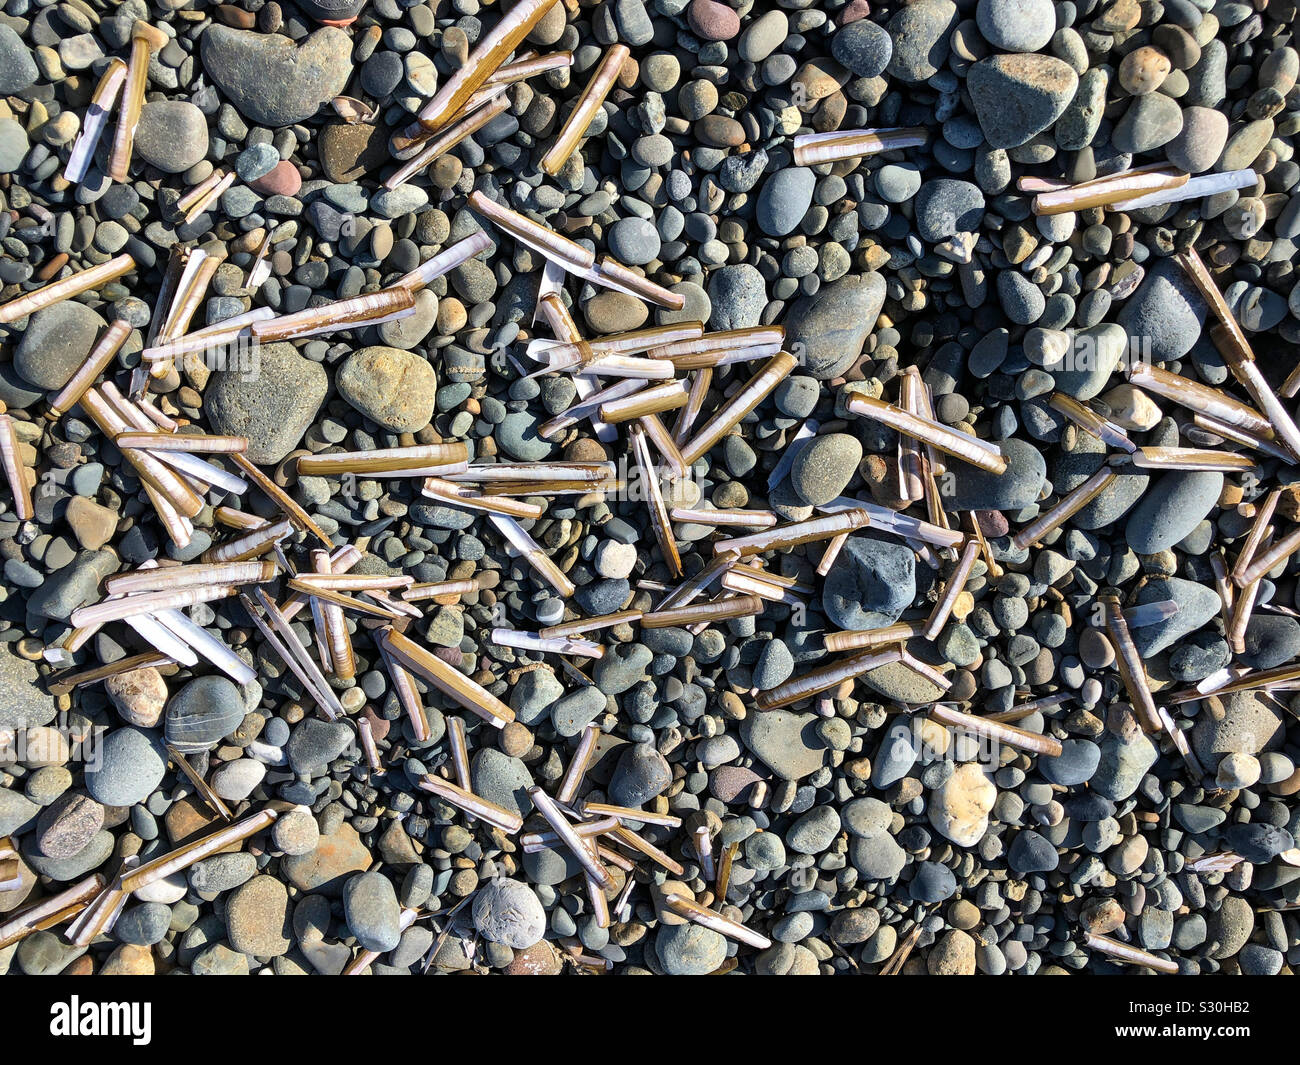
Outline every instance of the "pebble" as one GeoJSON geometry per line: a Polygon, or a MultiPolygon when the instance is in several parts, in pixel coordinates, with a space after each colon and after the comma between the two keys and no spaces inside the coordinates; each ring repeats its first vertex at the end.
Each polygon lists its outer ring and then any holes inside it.
{"type": "Polygon", "coordinates": [[[146,728],[155,728],[160,721],[168,696],[166,683],[156,668],[151,666],[116,674],[104,681],[104,687],[118,714],[126,723],[146,728]]]}
{"type": "Polygon", "coordinates": [[[791,485],[796,494],[810,506],[822,505],[841,495],[855,474],[863,453],[861,444],[856,437],[843,433],[819,435],[799,452],[791,469],[791,485]]]}
{"type": "Polygon", "coordinates": [[[117,512],[78,496],[70,500],[64,515],[80,546],[88,550],[97,551],[108,543],[116,532],[119,519],[117,512]]]}
{"type": "Polygon", "coordinates": [[[993,782],[977,763],[964,763],[958,767],[943,785],[932,792],[927,811],[931,825],[946,838],[959,847],[974,847],[984,835],[988,827],[988,816],[992,810],[997,796],[997,790],[993,782]]]}
{"type": "Polygon", "coordinates": [[[54,700],[37,685],[37,670],[33,664],[9,653],[0,653],[0,727],[9,729],[30,728],[47,724],[55,718],[57,711],[54,700]]]}
{"type": "Polygon", "coordinates": [[[978,230],[984,214],[985,200],[978,187],[968,182],[944,178],[930,181],[921,185],[914,204],[918,229],[922,238],[931,243],[941,242],[961,232],[972,232],[978,230]]]}
{"type": "Polygon", "coordinates": [[[711,330],[724,330],[750,328],[759,324],[762,312],[767,302],[766,287],[761,274],[751,265],[742,263],[720,267],[709,276],[708,296],[712,309],[708,323],[711,330]]]}
{"type": "Polygon", "coordinates": [[[345,917],[349,930],[364,950],[379,952],[395,949],[400,939],[400,907],[392,883],[388,878],[377,872],[365,872],[352,877],[346,883],[343,890],[343,901],[345,917]]]}
{"type": "Polygon", "coordinates": [[[651,262],[657,258],[661,249],[661,241],[658,231],[650,221],[635,217],[621,219],[610,228],[607,238],[611,254],[618,260],[629,265],[640,266],[651,262]]]}
{"type": "Polygon", "coordinates": [[[1013,511],[1029,506],[1037,500],[1046,478],[1046,465],[1041,450],[1018,438],[1010,438],[999,443],[1008,466],[1002,475],[994,475],[959,460],[952,461],[950,469],[952,479],[945,494],[947,505],[955,509],[1013,511]]]}
{"type": "Polygon", "coordinates": [[[1150,356],[1154,361],[1163,362],[1180,358],[1188,353],[1200,335],[1207,309],[1205,304],[1174,262],[1163,259],[1147,272],[1141,285],[1121,309],[1117,317],[1118,324],[1131,334],[1141,334],[1149,345],[1150,356]]]}
{"type": "Polygon", "coordinates": [[[718,932],[693,924],[665,925],[657,933],[654,946],[660,965],[668,976],[701,976],[713,973],[726,958],[727,942],[718,932]]]}
{"type": "Polygon", "coordinates": [[[27,133],[21,123],[11,117],[2,117],[0,121],[0,173],[9,174],[16,172],[21,168],[28,153],[30,146],[27,133]]]}
{"type": "Polygon", "coordinates": [[[946,62],[949,54],[949,34],[957,23],[958,7],[949,0],[916,0],[901,8],[891,17],[886,28],[892,43],[892,57],[887,68],[888,74],[910,83],[921,82],[933,77],[946,62]]]}
{"type": "Polygon", "coordinates": [[[0,94],[11,95],[20,93],[31,87],[38,80],[39,72],[30,50],[24,43],[18,33],[10,25],[2,25],[0,29],[0,94]]]}
{"type": "Polygon", "coordinates": [[[223,799],[234,802],[246,801],[262,782],[266,773],[266,763],[250,758],[242,758],[223,764],[215,770],[210,781],[213,791],[223,799]]]}
{"type": "Polygon", "coordinates": [[[639,808],[664,791],[671,782],[671,771],[665,758],[652,747],[646,744],[635,744],[628,746],[619,760],[609,786],[610,799],[617,805],[639,808]]]}
{"type": "Polygon", "coordinates": [[[1156,761],[1158,751],[1149,739],[1139,732],[1121,737],[1107,734],[1100,742],[1101,755],[1098,768],[1089,782],[1092,789],[1102,796],[1117,802],[1127,799],[1136,790],[1146,772],[1156,761]]]}
{"type": "Polygon", "coordinates": [[[1079,81],[1075,72],[1061,60],[1037,54],[1002,54],[982,59],[971,67],[967,77],[967,86],[979,123],[991,148],[1014,148],[1024,144],[1037,134],[1046,130],[1061,116],[1074,97],[1079,81]]]}
{"type": "Polygon", "coordinates": [[[142,109],[135,136],[135,150],[145,160],[165,173],[176,174],[185,172],[205,158],[209,145],[209,135],[206,117],[194,104],[184,101],[157,100],[146,103],[142,109]]]}
{"type": "Polygon", "coordinates": [[[1136,96],[1116,126],[1113,135],[1114,146],[1120,151],[1132,154],[1149,153],[1173,140],[1182,131],[1183,113],[1176,101],[1158,92],[1152,92],[1145,95],[1136,96]]]}
{"type": "Polygon", "coordinates": [[[979,0],[975,14],[980,33],[994,47],[1007,52],[1037,52],[1047,45],[1056,29],[1056,13],[1050,0],[979,0]]]}
{"type": "Polygon", "coordinates": [[[1007,859],[1010,866],[1015,872],[1022,875],[1055,871],[1059,864],[1059,857],[1055,847],[1046,837],[1035,831],[1020,831],[1013,839],[1007,853],[1007,859]]]}
{"type": "Polygon", "coordinates": [[[226,907],[227,932],[231,946],[244,955],[261,958],[278,957],[287,954],[293,945],[290,926],[288,893],[284,883],[272,876],[260,875],[252,878],[233,892],[226,907]]]}
{"type": "MultiPolygon", "coordinates": [[[[162,942],[169,932],[172,915],[169,907],[159,903],[146,903],[127,908],[119,918],[113,929],[114,936],[125,943],[133,946],[148,947],[162,942]]],[[[150,972],[152,972],[152,959],[150,955],[150,972]]]]}
{"type": "Polygon", "coordinates": [[[886,286],[883,277],[873,272],[841,278],[824,287],[816,298],[803,297],[792,306],[785,324],[787,346],[798,359],[806,373],[819,380],[828,380],[840,375],[857,360],[884,304],[886,286]]]}
{"type": "Polygon", "coordinates": [[[316,820],[306,809],[296,809],[283,814],[277,819],[272,828],[272,838],[277,848],[286,855],[301,855],[308,854],[315,850],[320,840],[320,831],[316,820]]]}
{"type": "Polygon", "coordinates": [[[207,749],[235,730],[244,718],[244,704],[238,688],[228,679],[218,676],[205,676],[191,681],[173,695],[167,705],[164,722],[164,732],[167,742],[184,754],[207,749]]]}
{"type": "Polygon", "coordinates": [[[774,773],[783,780],[798,780],[815,772],[824,764],[827,752],[816,732],[816,718],[810,714],[799,714],[775,709],[758,715],[749,715],[741,724],[741,737],[746,747],[774,773]]]}
{"type": "Polygon", "coordinates": [[[167,766],[167,756],[161,738],[135,727],[123,726],[107,732],[102,741],[98,763],[87,764],[84,783],[92,798],[105,806],[129,807],[146,799],[163,780],[167,766]]]}
{"type": "Polygon", "coordinates": [[[258,465],[275,465],[284,459],[296,446],[314,420],[329,387],[328,375],[320,365],[301,356],[290,343],[273,343],[261,346],[258,352],[259,368],[258,373],[245,373],[233,368],[214,373],[204,393],[204,412],[215,433],[245,436],[250,440],[245,456],[258,465]]]}
{"type": "Polygon", "coordinates": [[[865,18],[842,26],[831,39],[831,48],[833,57],[856,76],[862,78],[874,78],[883,73],[888,66],[893,54],[893,44],[889,33],[876,23],[865,18]]]}
{"type": "Polygon", "coordinates": [[[1277,746],[1281,736],[1281,721],[1276,711],[1256,692],[1246,691],[1207,701],[1204,715],[1199,715],[1191,734],[1192,750],[1209,771],[1216,771],[1219,761],[1228,754],[1255,755],[1277,746]]]}
{"type": "Polygon", "coordinates": [[[516,950],[526,950],[541,941],[546,931],[547,923],[545,909],[532,888],[518,880],[499,878],[483,886],[474,896],[472,912],[475,929],[488,941],[504,945],[516,950]]]}
{"type": "Polygon", "coordinates": [[[426,360],[409,352],[390,347],[374,346],[360,349],[349,356],[337,372],[336,385],[343,398],[373,422],[393,432],[416,432],[428,424],[433,414],[437,383],[436,373],[426,360]]]}
{"type": "Polygon", "coordinates": [[[51,859],[71,859],[86,848],[100,831],[104,823],[105,811],[103,806],[88,796],[66,793],[42,810],[35,827],[35,844],[42,854],[51,859]]]}
{"type": "Polygon", "coordinates": [[[208,26],[201,39],[202,66],[210,78],[246,119],[260,126],[276,128],[301,122],[315,115],[323,103],[343,93],[351,72],[351,44],[347,33],[332,26],[316,30],[298,44],[285,37],[235,29],[214,23],[208,26]]]}
{"type": "Polygon", "coordinates": [[[388,159],[387,136],[382,126],[371,124],[336,124],[325,125],[320,135],[318,147],[323,171],[331,181],[342,183],[355,181],[388,159]]]}
{"type": "Polygon", "coordinates": [[[828,574],[823,587],[822,605],[829,619],[840,629],[853,631],[877,628],[893,624],[912,603],[916,595],[915,560],[912,552],[896,542],[856,534],[846,540],[839,556],[839,564],[828,574]]]}
{"type": "Polygon", "coordinates": [[[1215,472],[1172,471],[1160,477],[1132,510],[1125,529],[1125,537],[1130,547],[1140,554],[1149,555],[1166,549],[1183,540],[1216,505],[1223,487],[1223,474],[1215,472]]]}
{"type": "Polygon", "coordinates": [[[811,205],[816,182],[814,172],[808,167],[789,167],[776,172],[767,179],[759,195],[756,206],[756,219],[763,232],[776,237],[786,236],[796,229],[811,205]]]}
{"type": "Polygon", "coordinates": [[[727,41],[737,36],[740,32],[740,19],[738,14],[728,6],[715,0],[690,0],[687,16],[691,30],[707,41],[727,41]]]}
{"type": "Polygon", "coordinates": [[[52,390],[62,388],[81,365],[105,324],[102,318],[91,309],[77,302],[64,301],[33,314],[14,353],[14,367],[25,380],[42,389],[52,390]]]}
{"type": "Polygon", "coordinates": [[[353,731],[341,722],[308,718],[295,727],[286,747],[286,754],[295,772],[310,776],[325,769],[353,741],[353,731]]]}
{"type": "MultiPolygon", "coordinates": [[[[766,59],[786,41],[789,33],[789,20],[784,11],[770,10],[755,16],[742,31],[737,50],[743,60],[757,64],[766,59]]],[[[888,35],[876,28],[888,42],[888,35]]],[[[834,50],[834,41],[842,34],[838,34],[831,44],[834,50]]],[[[840,56],[836,55],[838,61],[845,62],[840,56]]]]}
{"type": "Polygon", "coordinates": [[[0,791],[0,830],[6,835],[13,834],[33,820],[39,812],[39,807],[17,791],[7,789],[0,791]]]}

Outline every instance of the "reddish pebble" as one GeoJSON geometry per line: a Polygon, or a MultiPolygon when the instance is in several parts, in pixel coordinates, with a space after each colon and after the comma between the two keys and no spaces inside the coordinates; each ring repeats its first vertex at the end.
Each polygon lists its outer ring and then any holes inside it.
{"type": "Polygon", "coordinates": [[[844,8],[839,17],[839,24],[843,26],[860,20],[869,16],[871,9],[868,0],[853,0],[844,8]]]}
{"type": "Polygon", "coordinates": [[[688,21],[693,31],[699,36],[707,40],[722,41],[729,40],[737,36],[740,30],[740,17],[735,11],[716,0],[692,0],[688,13],[688,21]]]}
{"type": "Polygon", "coordinates": [[[434,655],[453,666],[459,667],[463,661],[463,654],[459,647],[434,647],[432,650],[434,655]]]}
{"type": "Polygon", "coordinates": [[[709,779],[710,789],[715,797],[725,803],[736,802],[744,791],[762,778],[753,769],[737,766],[723,765],[715,769],[709,779]]]}
{"type": "Polygon", "coordinates": [[[377,715],[372,707],[367,705],[360,715],[370,722],[373,737],[377,741],[382,741],[388,734],[391,722],[377,715]]]}
{"type": "Polygon", "coordinates": [[[274,195],[295,196],[301,188],[302,179],[296,167],[290,161],[282,160],[268,173],[250,183],[251,188],[263,195],[274,195]]]}
{"type": "Polygon", "coordinates": [[[1008,519],[999,511],[993,510],[975,511],[975,514],[981,530],[987,538],[997,538],[1008,534],[1009,528],[1008,519]]]}
{"type": "Polygon", "coordinates": [[[558,975],[563,969],[563,962],[558,952],[549,942],[543,940],[530,947],[514,952],[514,959],[503,971],[508,975],[558,975]]]}

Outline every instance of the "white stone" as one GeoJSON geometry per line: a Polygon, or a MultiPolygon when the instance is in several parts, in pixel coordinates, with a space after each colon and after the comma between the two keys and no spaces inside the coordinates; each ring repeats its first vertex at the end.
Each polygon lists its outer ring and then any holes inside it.
{"type": "Polygon", "coordinates": [[[959,847],[972,847],[981,839],[988,827],[988,815],[996,802],[997,792],[995,784],[978,763],[970,762],[959,766],[948,780],[931,794],[928,807],[929,819],[934,828],[959,847]]]}
{"type": "Polygon", "coordinates": [[[611,540],[605,540],[598,546],[595,559],[596,569],[600,576],[610,579],[626,578],[631,574],[638,556],[638,550],[636,544],[625,544],[611,540]]]}

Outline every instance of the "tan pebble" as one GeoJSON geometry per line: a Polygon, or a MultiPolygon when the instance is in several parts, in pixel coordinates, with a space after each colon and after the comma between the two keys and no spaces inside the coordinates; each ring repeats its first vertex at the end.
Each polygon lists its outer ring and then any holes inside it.
{"type": "Polygon", "coordinates": [[[1141,17],[1141,6],[1139,0],[1115,0],[1115,2],[1107,7],[1099,17],[1092,19],[1092,28],[1101,33],[1113,33],[1127,31],[1136,27],[1141,17]]]}
{"type": "Polygon", "coordinates": [[[952,735],[946,727],[927,718],[922,718],[919,727],[920,737],[925,750],[937,757],[943,756],[948,750],[951,744],[952,735]]]}
{"type": "Polygon", "coordinates": [[[948,910],[948,921],[955,928],[967,931],[977,927],[981,920],[980,911],[973,903],[965,899],[958,899],[951,904],[948,910]]]}
{"type": "Polygon", "coordinates": [[[80,121],[77,115],[70,111],[65,111],[46,123],[40,130],[40,135],[45,142],[54,146],[60,146],[70,143],[80,130],[80,121]]]}
{"type": "Polygon", "coordinates": [[[153,667],[146,667],[109,677],[105,682],[105,690],[121,718],[128,723],[147,728],[156,727],[161,717],[168,695],[166,683],[157,669],[153,667]]]}
{"type": "Polygon", "coordinates": [[[803,85],[808,103],[805,108],[836,93],[848,80],[849,74],[831,60],[823,58],[809,61],[803,64],[795,74],[792,80],[793,84],[803,85]]]}
{"type": "Polygon", "coordinates": [[[502,752],[511,757],[517,758],[527,753],[533,747],[533,736],[531,730],[518,721],[512,721],[505,726],[499,734],[500,746],[502,752]]]}
{"type": "Polygon", "coordinates": [[[1118,72],[1119,81],[1125,90],[1135,96],[1144,95],[1154,91],[1164,82],[1172,67],[1169,58],[1157,48],[1147,45],[1138,48],[1131,52],[1121,61],[1118,72]]]}
{"type": "Polygon", "coordinates": [[[1083,906],[1080,917],[1084,927],[1093,934],[1109,934],[1124,925],[1125,914],[1123,908],[1112,897],[1092,900],[1083,906]]]}
{"type": "Polygon", "coordinates": [[[155,967],[153,956],[150,947],[124,944],[111,953],[100,971],[100,975],[154,975],[155,967]]]}
{"type": "Polygon", "coordinates": [[[1282,796],[1288,796],[1300,792],[1300,767],[1297,767],[1288,777],[1277,783],[1269,785],[1268,789],[1271,794],[1282,796]]]}
{"type": "MultiPolygon", "coordinates": [[[[178,800],[171,805],[164,816],[164,822],[169,840],[174,844],[185,842],[210,830],[216,822],[216,815],[204,805],[197,796],[191,795],[178,800]]],[[[236,842],[230,849],[239,850],[241,845],[236,842]]]]}
{"type": "Polygon", "coordinates": [[[929,821],[944,837],[959,846],[967,847],[976,845],[988,827],[988,816],[996,800],[997,788],[977,763],[965,763],[957,768],[952,775],[942,786],[931,793],[928,809],[929,821]]]}
{"type": "Polygon", "coordinates": [[[445,297],[439,303],[438,312],[436,320],[436,327],[441,334],[454,334],[464,328],[467,322],[467,312],[460,300],[454,297],[445,297]]]}
{"type": "Polygon", "coordinates": [[[969,592],[964,590],[957,596],[952,609],[952,617],[959,621],[963,621],[973,611],[975,604],[974,596],[969,592]]]}
{"type": "Polygon", "coordinates": [[[508,975],[538,975],[545,976],[558,975],[563,969],[563,962],[558,952],[548,941],[542,940],[532,946],[514,952],[514,959],[503,971],[508,975]]]}
{"type": "Polygon", "coordinates": [[[88,550],[97,551],[112,538],[118,523],[118,513],[81,496],[73,496],[68,504],[65,517],[82,547],[88,550]]]}
{"type": "Polygon", "coordinates": [[[1103,395],[1102,399],[1111,410],[1110,420],[1123,428],[1138,431],[1146,431],[1154,428],[1162,416],[1161,410],[1145,392],[1128,383],[1124,383],[1115,387],[1103,395]]]}
{"type": "Polygon", "coordinates": [[[925,970],[931,975],[975,975],[975,940],[965,932],[958,929],[947,931],[931,949],[925,960],[925,970]]]}

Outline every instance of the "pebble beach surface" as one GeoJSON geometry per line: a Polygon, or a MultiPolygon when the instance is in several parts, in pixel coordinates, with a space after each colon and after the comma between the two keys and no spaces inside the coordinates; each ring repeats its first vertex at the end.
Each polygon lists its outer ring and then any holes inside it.
{"type": "Polygon", "coordinates": [[[0,974],[214,974],[850,974],[1287,973],[1300,958],[1300,584],[1299,374],[1300,96],[1295,0],[519,0],[2,0],[0,11],[0,974]]]}

